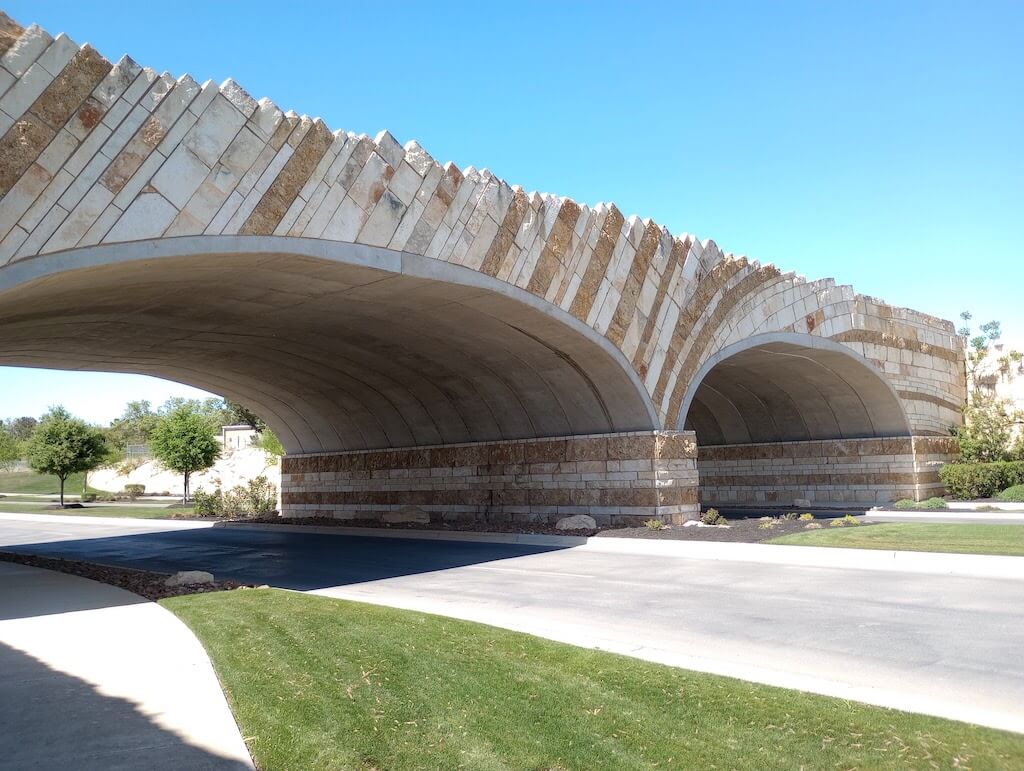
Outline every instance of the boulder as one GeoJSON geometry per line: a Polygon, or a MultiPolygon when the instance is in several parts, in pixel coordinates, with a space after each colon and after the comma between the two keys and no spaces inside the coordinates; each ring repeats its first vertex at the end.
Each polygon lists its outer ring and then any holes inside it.
{"type": "Polygon", "coordinates": [[[194,571],[181,571],[176,573],[165,580],[164,585],[168,587],[173,587],[189,585],[213,583],[214,577],[210,572],[192,570],[194,571]]]}
{"type": "Polygon", "coordinates": [[[419,507],[411,506],[405,506],[397,510],[388,512],[382,516],[382,521],[387,524],[413,523],[420,524],[429,524],[430,520],[430,514],[419,507]]]}
{"type": "Polygon", "coordinates": [[[588,515],[579,514],[559,519],[556,524],[556,529],[561,530],[596,529],[597,525],[596,520],[592,517],[588,515]]]}

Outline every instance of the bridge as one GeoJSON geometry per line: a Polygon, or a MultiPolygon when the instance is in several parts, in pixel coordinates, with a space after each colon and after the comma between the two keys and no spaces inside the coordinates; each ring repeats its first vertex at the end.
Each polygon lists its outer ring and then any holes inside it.
{"type": "Polygon", "coordinates": [[[487,170],[439,163],[416,143],[331,130],[319,119],[284,111],[228,80],[219,86],[144,68],[126,56],[113,64],[91,47],[2,16],[0,31],[0,365],[142,373],[194,385],[252,406],[284,443],[283,504],[286,515],[373,518],[411,505],[438,519],[547,520],[582,512],[612,523],[691,519],[704,503],[858,502],[927,497],[940,489],[935,466],[955,452],[948,428],[958,424],[966,392],[962,348],[952,323],[864,296],[830,279],[813,281],[721,250],[716,244],[623,213],[613,204],[591,206],[510,185],[487,170]]]}

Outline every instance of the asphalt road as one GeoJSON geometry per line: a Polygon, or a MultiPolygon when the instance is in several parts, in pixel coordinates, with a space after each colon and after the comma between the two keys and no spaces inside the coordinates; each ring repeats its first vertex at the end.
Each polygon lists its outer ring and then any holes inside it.
{"type": "Polygon", "coordinates": [[[69,519],[65,524],[0,520],[0,548],[165,571],[200,569],[231,578],[451,615],[692,668],[1024,731],[1024,582],[905,573],[712,561],[666,556],[609,553],[579,549],[214,528],[165,530],[161,524],[102,525],[69,519]]]}

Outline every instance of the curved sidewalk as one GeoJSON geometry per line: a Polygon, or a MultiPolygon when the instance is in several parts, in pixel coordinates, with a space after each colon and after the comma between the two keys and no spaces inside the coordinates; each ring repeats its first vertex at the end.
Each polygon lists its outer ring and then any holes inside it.
{"type": "Polygon", "coordinates": [[[74,576],[0,561],[0,707],[0,765],[6,768],[101,770],[145,768],[149,771],[190,769],[251,770],[253,766],[205,651],[189,629],[168,610],[121,589],[74,576]]]}

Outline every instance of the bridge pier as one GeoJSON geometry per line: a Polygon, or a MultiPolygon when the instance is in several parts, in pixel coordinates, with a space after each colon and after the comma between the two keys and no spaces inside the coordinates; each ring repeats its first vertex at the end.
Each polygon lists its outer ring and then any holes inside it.
{"type": "Polygon", "coordinates": [[[491,523],[553,522],[574,514],[589,514],[600,524],[637,525],[649,519],[680,523],[698,514],[696,444],[693,431],[645,431],[594,435],[285,456],[282,467],[283,515],[295,517],[319,516],[345,520],[382,520],[385,514],[413,506],[428,513],[432,522],[476,520],[491,523]]]}

